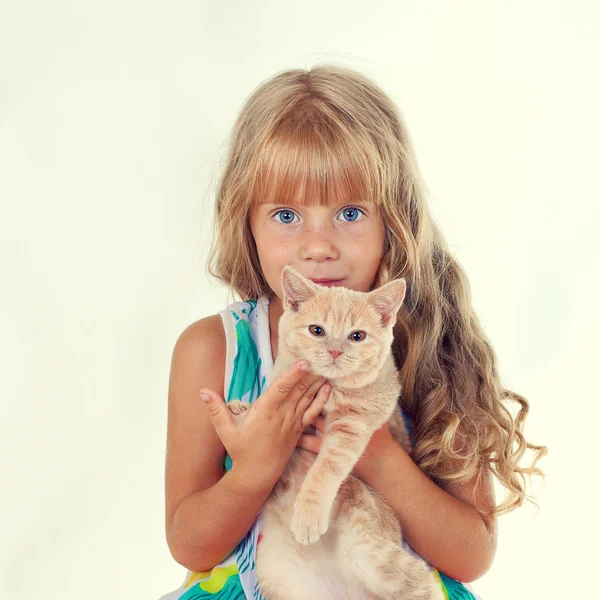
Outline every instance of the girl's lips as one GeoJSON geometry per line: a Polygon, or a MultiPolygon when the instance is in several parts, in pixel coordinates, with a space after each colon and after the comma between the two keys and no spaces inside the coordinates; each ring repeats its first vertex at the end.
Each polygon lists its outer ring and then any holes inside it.
{"type": "Polygon", "coordinates": [[[322,279],[323,280],[315,279],[311,279],[312,282],[322,286],[331,287],[339,286],[343,283],[343,279],[334,280],[330,280],[322,279]]]}

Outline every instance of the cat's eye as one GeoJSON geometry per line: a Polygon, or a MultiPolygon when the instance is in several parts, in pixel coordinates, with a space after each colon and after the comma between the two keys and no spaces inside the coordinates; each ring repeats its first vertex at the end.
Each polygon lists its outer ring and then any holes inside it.
{"type": "Polygon", "coordinates": [[[309,330],[312,335],[319,337],[325,336],[325,330],[321,327],[317,325],[311,325],[310,327],[309,325],[309,330]]]}
{"type": "Polygon", "coordinates": [[[349,336],[349,340],[350,339],[357,342],[360,341],[364,340],[366,337],[366,332],[362,331],[354,331],[356,332],[352,332],[349,336]]]}

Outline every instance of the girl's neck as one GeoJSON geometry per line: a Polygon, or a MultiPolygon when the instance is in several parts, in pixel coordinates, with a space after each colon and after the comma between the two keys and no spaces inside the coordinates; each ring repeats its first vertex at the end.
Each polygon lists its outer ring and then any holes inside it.
{"type": "Polygon", "coordinates": [[[275,362],[277,356],[279,320],[283,312],[283,307],[281,301],[277,296],[273,296],[269,303],[269,324],[271,348],[273,362],[275,362]]]}

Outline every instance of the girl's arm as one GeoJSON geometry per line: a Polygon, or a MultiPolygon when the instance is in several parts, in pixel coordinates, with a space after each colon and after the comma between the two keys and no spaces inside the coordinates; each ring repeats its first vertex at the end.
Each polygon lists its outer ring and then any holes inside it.
{"type": "Polygon", "coordinates": [[[275,483],[275,478],[270,485],[253,481],[251,475],[238,472],[234,466],[214,485],[207,489],[195,491],[183,500],[175,513],[171,527],[169,548],[176,561],[192,571],[199,572],[207,571],[227,557],[247,533],[275,483]]]}
{"type": "Polygon", "coordinates": [[[489,473],[482,481],[478,493],[474,493],[474,480],[460,487],[453,488],[450,494],[431,481],[412,460],[409,455],[393,438],[386,424],[374,434],[366,452],[354,469],[354,474],[383,496],[397,514],[405,538],[417,553],[446,575],[461,582],[471,582],[479,578],[489,570],[496,552],[497,531],[495,518],[487,525],[477,510],[486,511],[493,507],[495,503],[492,479],[489,473]]]}
{"type": "Polygon", "coordinates": [[[200,395],[201,387],[209,387],[222,394],[225,362],[225,337],[220,317],[216,315],[201,320],[191,325],[179,336],[173,352],[169,383],[167,442],[165,477],[166,538],[170,552],[176,561],[192,571],[206,571],[228,556],[250,528],[269,491],[268,486],[253,487],[237,472],[231,471],[223,476],[224,448],[216,434],[200,395]]]}

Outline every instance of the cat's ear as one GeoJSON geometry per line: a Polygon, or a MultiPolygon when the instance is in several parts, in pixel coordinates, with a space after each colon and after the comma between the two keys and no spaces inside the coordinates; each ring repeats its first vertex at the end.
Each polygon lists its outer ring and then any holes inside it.
{"type": "Polygon", "coordinates": [[[296,270],[289,266],[285,266],[282,271],[281,278],[281,282],[283,293],[283,304],[284,310],[291,310],[295,312],[299,310],[299,305],[315,295],[317,289],[316,285],[309,280],[300,275],[296,270]]]}
{"type": "Polygon", "coordinates": [[[381,316],[382,325],[385,327],[389,325],[395,325],[397,313],[401,306],[405,296],[406,290],[406,279],[398,279],[387,283],[379,288],[369,293],[369,302],[381,316]]]}

